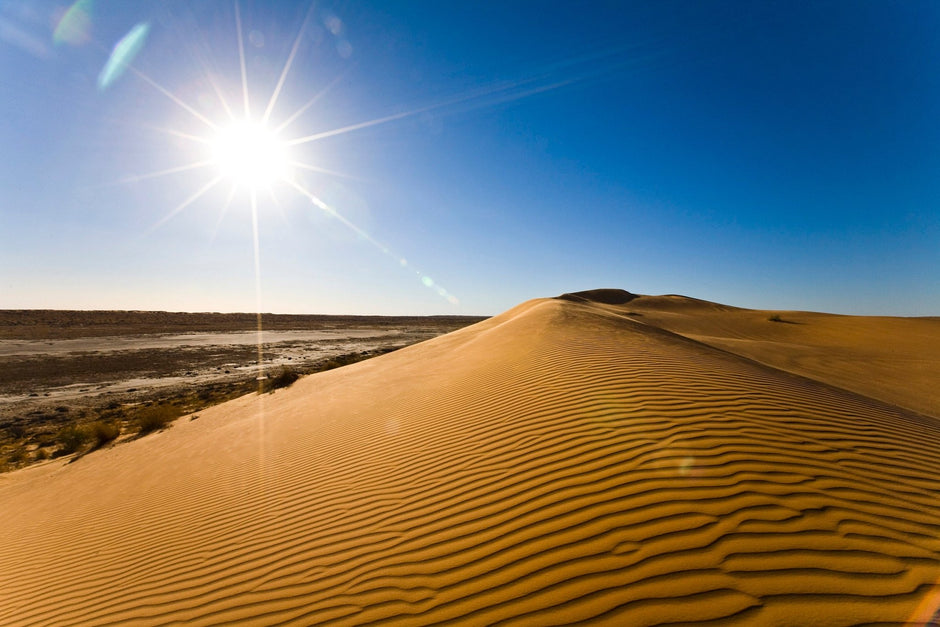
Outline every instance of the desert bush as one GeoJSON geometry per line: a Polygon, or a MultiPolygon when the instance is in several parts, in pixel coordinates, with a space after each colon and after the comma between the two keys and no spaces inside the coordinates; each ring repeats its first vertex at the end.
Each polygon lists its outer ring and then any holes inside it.
{"type": "Polygon", "coordinates": [[[93,422],[89,427],[93,441],[93,448],[98,448],[116,439],[120,434],[120,428],[116,424],[102,421],[93,422]]]}
{"type": "Polygon", "coordinates": [[[319,371],[327,371],[362,361],[373,355],[369,353],[365,352],[356,353],[354,352],[333,356],[320,363],[319,371]]]}
{"type": "Polygon", "coordinates": [[[57,444],[56,434],[47,432],[37,433],[36,440],[37,444],[40,448],[56,446],[57,444]]]}
{"type": "Polygon", "coordinates": [[[283,367],[277,375],[272,378],[268,379],[266,387],[267,391],[272,391],[276,389],[288,387],[299,379],[300,375],[290,367],[283,367]]]}
{"type": "Polygon", "coordinates": [[[89,431],[85,428],[74,425],[68,425],[59,431],[56,437],[56,441],[58,448],[55,453],[58,456],[71,454],[76,452],[84,446],[91,438],[89,431]]]}
{"type": "Polygon", "coordinates": [[[173,405],[163,404],[155,404],[141,409],[137,414],[136,419],[139,429],[139,434],[145,434],[165,428],[173,421],[181,415],[181,410],[173,405]]]}
{"type": "Polygon", "coordinates": [[[22,462],[26,459],[26,453],[25,448],[19,447],[10,452],[8,457],[8,461],[13,465],[17,465],[22,462]]]}
{"type": "Polygon", "coordinates": [[[770,321],[775,322],[784,322],[779,314],[773,314],[768,317],[769,322],[770,321]]]}
{"type": "Polygon", "coordinates": [[[47,459],[48,455],[47,451],[43,448],[36,449],[34,456],[34,461],[41,461],[47,459]]]}
{"type": "Polygon", "coordinates": [[[16,440],[23,438],[26,434],[26,429],[23,425],[19,424],[15,424],[9,426],[7,430],[10,437],[16,440]]]}

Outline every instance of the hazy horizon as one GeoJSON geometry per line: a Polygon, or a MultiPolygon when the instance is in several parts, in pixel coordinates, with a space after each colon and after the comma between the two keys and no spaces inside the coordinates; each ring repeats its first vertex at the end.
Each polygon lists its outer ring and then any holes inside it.
{"type": "Polygon", "coordinates": [[[0,57],[7,91],[0,103],[0,139],[7,148],[0,162],[0,309],[43,309],[394,315],[494,315],[528,299],[607,286],[647,294],[676,293],[739,307],[871,315],[940,316],[938,199],[940,75],[940,7],[934,3],[834,2],[803,4],[733,2],[571,3],[320,3],[207,1],[194,6],[180,0],[122,3],[0,0],[0,57]],[[289,165],[248,182],[279,155],[241,156],[214,137],[246,113],[265,122],[289,150],[289,165]]]}
{"type": "MultiPolygon", "coordinates": [[[[329,311],[285,311],[263,310],[261,315],[288,316],[383,317],[440,317],[453,316],[457,317],[486,318],[499,315],[506,310],[477,313],[397,313],[393,314],[364,311],[356,313],[329,311]]],[[[5,308],[0,311],[28,311],[81,312],[85,313],[102,312],[137,313],[201,314],[222,315],[244,315],[255,316],[259,312],[247,310],[176,310],[162,309],[128,309],[116,308],[94,309],[36,308],[5,308]]],[[[637,296],[676,296],[709,302],[746,310],[815,313],[869,317],[938,318],[940,314],[910,315],[872,314],[858,313],[848,314],[838,311],[804,310],[788,308],[767,308],[751,307],[745,304],[710,301],[690,295],[670,293],[666,294],[637,294],[637,296]]],[[[532,298],[555,298],[563,294],[537,296],[532,298]]],[[[521,301],[506,308],[508,310],[526,301],[521,301]]]]}

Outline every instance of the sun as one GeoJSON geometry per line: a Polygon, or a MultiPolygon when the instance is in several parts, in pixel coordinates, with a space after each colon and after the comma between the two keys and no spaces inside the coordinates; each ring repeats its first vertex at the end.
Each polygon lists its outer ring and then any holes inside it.
{"type": "MultiPolygon", "coordinates": [[[[261,289],[259,215],[261,206],[273,206],[284,212],[274,188],[280,183],[290,192],[308,200],[314,211],[321,211],[350,229],[393,261],[395,265],[414,273],[421,283],[455,306],[460,302],[445,289],[311,191],[304,175],[356,178],[309,162],[303,153],[304,147],[318,141],[413,116],[470,99],[463,97],[314,133],[294,124],[326,93],[341,80],[343,73],[287,116],[278,111],[279,99],[314,13],[315,3],[311,3],[295,38],[266,105],[262,107],[250,88],[239,0],[234,0],[235,31],[240,72],[241,102],[225,97],[221,85],[205,67],[205,83],[218,95],[217,110],[225,110],[224,120],[203,113],[203,98],[192,104],[159,83],[128,61],[120,61],[126,69],[177,105],[205,127],[202,132],[169,128],[160,130],[198,146],[196,160],[157,171],[126,177],[127,183],[193,171],[212,171],[205,183],[170,210],[150,228],[158,228],[220,186],[229,188],[227,199],[220,206],[219,224],[236,198],[249,201],[254,257],[257,311],[261,312],[261,289]]],[[[260,353],[260,317],[259,313],[259,368],[262,361],[260,353]]]]}
{"type": "Polygon", "coordinates": [[[250,120],[238,120],[218,128],[215,134],[209,141],[211,162],[217,170],[219,175],[227,179],[235,185],[245,185],[252,189],[269,187],[276,182],[293,180],[289,145],[278,138],[277,133],[269,129],[262,123],[250,120]]]}

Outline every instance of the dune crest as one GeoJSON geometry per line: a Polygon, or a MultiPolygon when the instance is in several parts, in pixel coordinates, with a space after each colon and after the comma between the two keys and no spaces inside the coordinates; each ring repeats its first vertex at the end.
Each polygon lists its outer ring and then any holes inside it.
{"type": "Polygon", "coordinates": [[[471,327],[359,364],[312,376],[270,396],[247,397],[211,409],[162,433],[89,456],[71,465],[52,464],[0,477],[0,623],[21,625],[186,624],[556,624],[586,622],[615,625],[695,624],[828,625],[929,620],[940,604],[940,426],[924,417],[875,400],[771,368],[671,332],[626,314],[646,297],[610,304],[601,299],[538,299],[471,327]]]}
{"type": "Polygon", "coordinates": [[[622,289],[600,288],[602,289],[597,289],[563,294],[557,298],[563,300],[567,300],[576,302],[593,303],[599,303],[615,305],[626,304],[639,296],[622,289]]]}
{"type": "Polygon", "coordinates": [[[636,320],[745,357],[773,367],[821,381],[940,419],[940,386],[936,385],[936,373],[940,372],[940,318],[913,318],[841,315],[796,311],[765,311],[739,308],[677,295],[662,296],[639,296],[613,311],[629,312],[636,320]]]}

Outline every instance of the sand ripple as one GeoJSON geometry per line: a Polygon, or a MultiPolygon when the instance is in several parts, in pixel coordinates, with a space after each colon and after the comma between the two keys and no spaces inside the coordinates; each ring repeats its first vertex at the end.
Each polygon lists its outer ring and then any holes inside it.
{"type": "Polygon", "coordinates": [[[649,326],[590,303],[539,299],[467,329],[354,366],[307,378],[273,396],[239,399],[157,435],[71,463],[13,473],[0,481],[0,625],[168,624],[569,624],[652,625],[669,624],[842,625],[928,621],[940,602],[940,428],[924,417],[842,390],[772,369],[649,326]]]}

